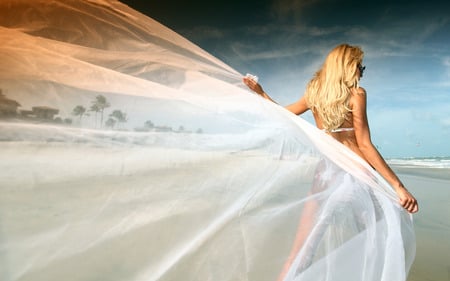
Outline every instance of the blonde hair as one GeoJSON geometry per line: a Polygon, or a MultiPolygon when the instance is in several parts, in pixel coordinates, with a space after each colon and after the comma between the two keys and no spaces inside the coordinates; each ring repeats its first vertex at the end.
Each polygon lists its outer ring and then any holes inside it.
{"type": "Polygon", "coordinates": [[[363,52],[361,48],[357,46],[353,46],[346,44],[341,44],[334,48],[328,55],[322,67],[315,74],[308,84],[305,95],[309,108],[315,113],[317,113],[322,122],[324,129],[329,130],[338,128],[343,124],[351,110],[349,107],[349,98],[351,93],[351,89],[359,87],[358,81],[357,66],[362,62],[363,56],[363,52]]]}

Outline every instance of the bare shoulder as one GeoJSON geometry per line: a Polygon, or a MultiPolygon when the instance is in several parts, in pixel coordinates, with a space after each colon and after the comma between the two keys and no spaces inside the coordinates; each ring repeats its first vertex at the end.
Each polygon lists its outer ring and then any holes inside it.
{"type": "Polygon", "coordinates": [[[351,103],[355,102],[364,101],[366,100],[366,90],[364,88],[360,87],[359,87],[355,89],[352,89],[351,99],[351,103]]]}
{"type": "Polygon", "coordinates": [[[352,92],[350,99],[350,105],[352,109],[353,112],[358,111],[358,109],[364,109],[366,106],[366,92],[364,88],[360,87],[359,88],[353,89],[352,92]]]}
{"type": "Polygon", "coordinates": [[[366,90],[364,88],[360,87],[357,88],[352,91],[352,92],[354,95],[359,96],[366,96],[366,90]]]}

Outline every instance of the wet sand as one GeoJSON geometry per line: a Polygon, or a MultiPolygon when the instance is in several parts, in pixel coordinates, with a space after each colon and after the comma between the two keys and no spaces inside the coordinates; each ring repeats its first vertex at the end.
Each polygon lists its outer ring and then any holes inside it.
{"type": "Polygon", "coordinates": [[[416,257],[409,275],[408,281],[443,281],[450,280],[450,169],[446,168],[397,167],[393,167],[405,185],[415,196],[419,200],[420,211],[414,215],[415,226],[417,245],[417,250],[416,257]]]}

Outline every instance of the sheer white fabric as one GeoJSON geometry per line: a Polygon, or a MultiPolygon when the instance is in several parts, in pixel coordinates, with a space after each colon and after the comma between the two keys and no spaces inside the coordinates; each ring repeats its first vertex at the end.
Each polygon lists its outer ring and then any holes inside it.
{"type": "Polygon", "coordinates": [[[415,254],[415,242],[412,219],[397,203],[396,195],[385,181],[365,163],[345,147],[309,123],[278,106],[250,93],[241,83],[241,74],[164,26],[116,1],[1,0],[0,8],[0,194],[0,280],[277,280],[285,268],[285,280],[372,280],[380,281],[405,280],[415,254]]]}

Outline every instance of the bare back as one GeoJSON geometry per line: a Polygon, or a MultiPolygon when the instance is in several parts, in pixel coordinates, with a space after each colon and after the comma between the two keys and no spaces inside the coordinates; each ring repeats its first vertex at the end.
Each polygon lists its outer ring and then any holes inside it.
{"type": "MultiPolygon", "coordinates": [[[[353,111],[353,107],[355,104],[354,99],[359,95],[365,95],[365,91],[363,88],[359,88],[352,91],[349,104],[352,111],[348,112],[346,118],[344,122],[340,128],[353,128],[354,130],[334,132],[328,132],[331,136],[349,148],[361,157],[366,160],[358,145],[356,134],[359,130],[368,130],[367,122],[358,122],[357,121],[355,125],[354,119],[359,120],[363,119],[366,120],[365,115],[365,107],[362,113],[360,109],[356,112],[359,114],[364,114],[364,116],[354,116],[353,111]],[[366,127],[365,125],[361,123],[366,123],[366,127]]],[[[318,114],[313,112],[314,120],[315,118],[316,125],[319,129],[323,129],[323,123],[318,114]]]]}

